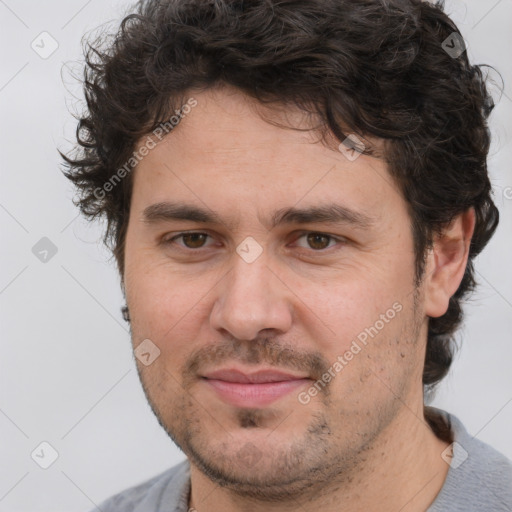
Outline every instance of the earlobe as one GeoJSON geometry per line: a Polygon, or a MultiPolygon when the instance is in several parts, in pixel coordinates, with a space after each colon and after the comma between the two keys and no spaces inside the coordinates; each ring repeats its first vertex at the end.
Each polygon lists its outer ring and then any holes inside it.
{"type": "Polygon", "coordinates": [[[475,212],[472,208],[457,216],[440,234],[434,236],[433,246],[428,255],[427,259],[425,283],[425,314],[432,318],[439,317],[446,313],[450,299],[457,290],[462,280],[468,262],[469,249],[475,226],[475,212]]]}

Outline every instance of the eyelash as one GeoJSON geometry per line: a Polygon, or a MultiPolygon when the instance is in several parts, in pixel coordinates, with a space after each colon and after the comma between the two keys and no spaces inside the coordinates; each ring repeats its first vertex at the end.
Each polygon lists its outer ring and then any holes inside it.
{"type": "MultiPolygon", "coordinates": [[[[296,241],[303,237],[311,234],[318,235],[323,237],[327,237],[330,241],[334,241],[338,242],[338,245],[342,245],[346,244],[346,239],[335,237],[331,235],[321,232],[315,231],[304,231],[306,232],[301,232],[295,240],[296,241]]],[[[205,235],[212,238],[208,233],[192,231],[193,232],[182,232],[167,239],[163,239],[163,244],[168,245],[173,244],[175,240],[182,238],[187,235],[191,235],[195,234],[200,235],[205,235]]],[[[180,249],[189,252],[198,252],[206,247],[201,247],[194,249],[179,245],[180,249]]],[[[333,246],[317,250],[313,249],[309,249],[314,253],[320,253],[325,252],[333,247],[333,246]]]]}

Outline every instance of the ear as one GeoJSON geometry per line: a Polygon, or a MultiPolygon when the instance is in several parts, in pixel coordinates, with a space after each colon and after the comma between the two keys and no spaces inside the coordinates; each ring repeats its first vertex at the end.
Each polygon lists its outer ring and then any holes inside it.
{"type": "Polygon", "coordinates": [[[470,243],[474,232],[476,218],[474,209],[472,208],[459,215],[445,228],[441,234],[434,237],[433,246],[427,257],[425,280],[425,314],[431,317],[439,317],[446,313],[450,299],[457,290],[464,275],[468,259],[470,243]]]}

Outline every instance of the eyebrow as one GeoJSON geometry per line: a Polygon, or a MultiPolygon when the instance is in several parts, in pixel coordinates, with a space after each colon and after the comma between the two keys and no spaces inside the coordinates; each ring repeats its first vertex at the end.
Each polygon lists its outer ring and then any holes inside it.
{"type": "MultiPolygon", "coordinates": [[[[374,225],[376,219],[365,213],[334,203],[330,203],[325,205],[302,208],[289,207],[278,210],[272,215],[270,225],[272,229],[278,225],[291,224],[326,223],[346,224],[363,229],[367,229],[374,225]]],[[[218,214],[210,210],[194,205],[178,202],[159,202],[145,208],[142,215],[142,221],[147,224],[155,224],[161,222],[177,220],[185,220],[197,223],[208,224],[218,224],[229,225],[218,214]]]]}

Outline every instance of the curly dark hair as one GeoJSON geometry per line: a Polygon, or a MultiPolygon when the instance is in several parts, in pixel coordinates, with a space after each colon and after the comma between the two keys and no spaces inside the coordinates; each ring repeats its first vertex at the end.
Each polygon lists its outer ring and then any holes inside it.
{"type": "Polygon", "coordinates": [[[481,66],[469,64],[466,52],[456,56],[446,51],[460,34],[455,24],[444,12],[444,3],[412,0],[140,0],[107,45],[101,36],[85,48],[84,92],[88,109],[78,121],[74,154],[64,155],[64,175],[74,183],[79,193],[75,203],[87,218],[105,217],[107,223],[104,240],[116,259],[122,283],[124,274],[124,246],[132,187],[131,172],[115,187],[104,186],[131,157],[137,142],[180,108],[191,89],[205,90],[220,84],[229,84],[263,103],[289,104],[318,115],[324,129],[343,142],[348,132],[385,140],[384,158],[409,207],[416,259],[416,286],[424,275],[425,257],[436,233],[440,233],[457,215],[474,207],[477,225],[470,246],[469,261],[461,283],[443,317],[430,318],[423,381],[427,391],[446,375],[454,355],[454,334],[462,320],[461,299],[476,286],[472,261],[482,250],[498,226],[499,214],[492,200],[486,161],[491,139],[486,120],[494,106],[481,66]]]}

